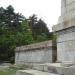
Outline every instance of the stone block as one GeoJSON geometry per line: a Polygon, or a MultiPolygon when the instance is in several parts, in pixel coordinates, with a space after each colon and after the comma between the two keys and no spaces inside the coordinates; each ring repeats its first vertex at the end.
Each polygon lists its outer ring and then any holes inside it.
{"type": "Polygon", "coordinates": [[[36,66],[34,66],[34,69],[41,71],[52,73],[62,74],[63,65],[62,67],[61,64],[62,63],[48,63],[44,64],[40,64],[36,66]]]}
{"type": "Polygon", "coordinates": [[[34,70],[18,70],[16,73],[16,75],[60,75],[58,74],[57,74],[45,72],[34,70]]]}

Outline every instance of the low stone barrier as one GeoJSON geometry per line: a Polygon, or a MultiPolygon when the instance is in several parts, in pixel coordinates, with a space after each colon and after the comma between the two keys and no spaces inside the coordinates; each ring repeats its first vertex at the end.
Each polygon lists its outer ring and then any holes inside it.
{"type": "Polygon", "coordinates": [[[37,43],[24,46],[18,47],[16,47],[15,52],[15,64],[32,64],[30,65],[37,64],[50,63],[51,63],[55,61],[57,56],[56,53],[57,55],[56,50],[56,46],[52,40],[48,41],[37,43]]]}

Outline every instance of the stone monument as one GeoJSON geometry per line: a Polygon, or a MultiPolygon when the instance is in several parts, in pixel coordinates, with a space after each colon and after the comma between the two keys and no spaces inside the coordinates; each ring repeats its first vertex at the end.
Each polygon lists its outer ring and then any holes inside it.
{"type": "Polygon", "coordinates": [[[68,62],[75,62],[75,0],[62,0],[61,3],[61,14],[58,24],[53,26],[53,32],[56,33],[57,37],[57,61],[63,62],[67,61],[68,62]]]}

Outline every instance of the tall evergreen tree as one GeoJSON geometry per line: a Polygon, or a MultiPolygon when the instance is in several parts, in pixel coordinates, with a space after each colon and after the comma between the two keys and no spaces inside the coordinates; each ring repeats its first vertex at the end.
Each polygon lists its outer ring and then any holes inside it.
{"type": "Polygon", "coordinates": [[[49,32],[47,25],[42,19],[39,19],[38,23],[36,25],[36,30],[38,31],[35,31],[39,34],[37,35],[41,35],[43,33],[48,34],[49,32]]]}
{"type": "Polygon", "coordinates": [[[38,20],[37,16],[34,14],[31,16],[30,16],[28,20],[29,20],[29,24],[31,28],[33,37],[35,40],[37,36],[40,35],[44,34],[48,37],[49,37],[49,33],[50,33],[48,29],[47,24],[41,19],[38,20]]]}
{"type": "Polygon", "coordinates": [[[29,17],[29,20],[28,18],[30,29],[31,27],[33,37],[35,37],[35,27],[37,23],[37,17],[34,13],[33,15],[29,17]]]}
{"type": "Polygon", "coordinates": [[[5,9],[1,7],[0,10],[1,10],[0,13],[0,61],[13,61],[14,59],[15,54],[14,56],[15,52],[14,54],[15,51],[14,50],[16,46],[26,45],[32,43],[33,41],[32,33],[29,26],[28,21],[26,21],[24,16],[18,13],[16,13],[14,12],[14,8],[11,6],[9,6],[5,9]]]}

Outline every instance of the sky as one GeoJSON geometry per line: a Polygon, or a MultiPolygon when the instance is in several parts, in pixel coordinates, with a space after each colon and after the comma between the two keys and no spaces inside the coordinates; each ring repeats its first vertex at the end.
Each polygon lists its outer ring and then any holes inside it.
{"type": "Polygon", "coordinates": [[[4,7],[5,9],[8,5],[12,5],[14,7],[15,11],[15,12],[19,13],[17,12],[21,13],[27,18],[32,15],[34,14],[38,15],[36,16],[44,20],[46,23],[49,29],[52,31],[52,26],[57,24],[59,16],[62,14],[60,14],[61,12],[61,0],[0,0],[0,7],[4,7]]]}

